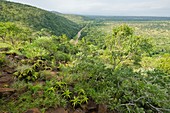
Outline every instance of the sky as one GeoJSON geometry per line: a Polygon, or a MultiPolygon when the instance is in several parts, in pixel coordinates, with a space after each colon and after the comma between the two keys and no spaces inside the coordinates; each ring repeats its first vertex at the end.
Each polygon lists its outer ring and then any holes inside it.
{"type": "Polygon", "coordinates": [[[61,13],[72,14],[91,15],[96,15],[115,16],[166,16],[170,17],[170,0],[8,0],[10,1],[22,3],[27,4],[41,8],[47,10],[52,11],[56,11],[61,13]]]}

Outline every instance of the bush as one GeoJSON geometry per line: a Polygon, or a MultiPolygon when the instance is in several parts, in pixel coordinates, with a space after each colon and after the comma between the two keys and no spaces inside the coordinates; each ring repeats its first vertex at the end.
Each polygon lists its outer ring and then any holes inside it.
{"type": "MultiPolygon", "coordinates": [[[[66,105],[66,101],[62,96],[62,95],[56,92],[58,91],[54,88],[47,82],[45,85],[39,84],[34,85],[31,83],[27,83],[25,87],[26,91],[24,92],[22,92],[17,96],[15,101],[12,100],[14,99],[8,99],[5,101],[1,101],[1,98],[0,100],[1,104],[2,104],[0,112],[11,112],[16,113],[20,112],[21,113],[31,108],[36,108],[34,107],[41,109],[41,112],[44,112],[49,108],[61,106],[65,107],[66,105]]],[[[16,87],[17,88],[23,88],[22,86],[16,87]]],[[[48,81],[51,82],[53,81],[48,81]]]]}
{"type": "MultiPolygon", "coordinates": [[[[75,89],[77,86],[79,89],[83,89],[87,95],[87,97],[91,98],[98,104],[105,104],[111,109],[120,112],[151,112],[159,112],[158,107],[162,111],[166,112],[169,106],[170,102],[166,100],[169,100],[169,96],[168,89],[164,87],[166,86],[161,85],[162,83],[157,78],[154,73],[158,73],[156,71],[151,73],[148,73],[148,77],[143,76],[142,73],[138,72],[138,73],[133,71],[133,69],[126,66],[122,66],[113,71],[113,70],[107,67],[97,59],[96,60],[89,58],[90,59],[86,58],[87,59],[81,59],[81,62],[78,62],[71,67],[67,71],[69,72],[64,72],[66,77],[70,78],[71,80],[69,84],[74,84],[75,89]],[[157,82],[150,82],[153,80],[157,80],[157,82]],[[152,79],[151,81],[151,77],[153,77],[152,79]]],[[[164,82],[168,84],[170,84],[165,80],[161,80],[164,82]]]]}
{"type": "Polygon", "coordinates": [[[159,69],[168,74],[170,74],[170,54],[166,54],[162,56],[158,62],[158,69],[159,69]]]}
{"type": "Polygon", "coordinates": [[[17,70],[16,71],[18,72],[15,72],[15,76],[21,80],[23,80],[23,79],[27,81],[36,81],[34,80],[38,79],[38,75],[39,77],[38,72],[35,71],[32,66],[26,65],[21,65],[23,66],[18,66],[17,70]]]}

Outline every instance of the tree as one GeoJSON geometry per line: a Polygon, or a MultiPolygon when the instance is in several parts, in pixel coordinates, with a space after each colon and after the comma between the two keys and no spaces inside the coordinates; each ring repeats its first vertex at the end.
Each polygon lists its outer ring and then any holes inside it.
{"type": "Polygon", "coordinates": [[[106,47],[105,54],[103,55],[108,56],[106,59],[112,65],[113,70],[116,69],[117,66],[128,62],[128,64],[130,63],[137,64],[140,60],[143,53],[149,53],[150,49],[151,51],[152,46],[149,42],[148,39],[146,39],[140,36],[136,36],[134,33],[133,29],[126,25],[120,25],[122,26],[113,29],[112,36],[110,36],[106,37],[105,42],[106,47]]]}

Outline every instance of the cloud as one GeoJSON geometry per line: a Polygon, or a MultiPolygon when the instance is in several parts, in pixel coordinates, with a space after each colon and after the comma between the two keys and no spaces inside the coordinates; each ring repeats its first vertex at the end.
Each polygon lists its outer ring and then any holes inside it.
{"type": "Polygon", "coordinates": [[[53,10],[58,11],[64,13],[85,14],[96,15],[136,15],[140,16],[139,15],[145,16],[143,15],[150,16],[170,16],[170,10],[169,3],[170,5],[170,0],[49,0],[9,0],[11,1],[15,1],[32,5],[37,6],[41,8],[49,10],[53,10]]]}

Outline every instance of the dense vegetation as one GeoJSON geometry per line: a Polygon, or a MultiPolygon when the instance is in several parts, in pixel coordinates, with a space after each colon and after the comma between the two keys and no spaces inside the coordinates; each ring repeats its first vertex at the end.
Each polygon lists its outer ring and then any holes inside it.
{"type": "Polygon", "coordinates": [[[88,17],[80,15],[68,14],[64,14],[54,11],[52,11],[53,13],[57,15],[62,16],[74,22],[82,25],[83,23],[83,25],[87,23],[87,21],[92,20],[88,17]]]}
{"type": "Polygon", "coordinates": [[[38,31],[42,30],[40,29],[45,29],[58,36],[65,34],[71,38],[74,37],[79,30],[81,26],[61,16],[55,14],[48,11],[43,10],[38,8],[26,5],[4,1],[5,0],[1,0],[0,3],[0,21],[3,22],[18,22],[24,25],[28,26],[32,29],[38,31]]]}
{"type": "MultiPolygon", "coordinates": [[[[1,107],[0,112],[6,112],[21,113],[31,108],[37,108],[41,110],[41,112],[48,112],[51,108],[55,109],[59,107],[63,107],[66,109],[76,110],[77,109],[82,110],[85,112],[95,112],[96,107],[89,108],[89,103],[93,103],[93,106],[102,105],[106,107],[108,113],[112,112],[121,113],[162,113],[160,112],[169,113],[170,111],[170,58],[169,43],[158,46],[161,41],[166,39],[168,42],[169,36],[169,21],[135,22],[124,22],[127,24],[120,24],[123,22],[105,21],[100,22],[97,20],[93,20],[87,21],[88,25],[83,29],[81,38],[76,44],[71,42],[69,37],[65,35],[57,36],[50,34],[51,32],[44,30],[35,32],[32,28],[29,22],[29,26],[21,24],[23,20],[15,22],[3,19],[0,23],[0,102],[1,107]],[[163,34],[155,34],[149,30],[160,32],[163,34]],[[1,92],[2,88],[13,92],[1,92]],[[6,83],[1,83],[2,79],[8,79],[6,83]],[[162,33],[167,33],[166,35],[162,33]]],[[[7,7],[17,5],[24,8],[26,6],[3,1],[2,4],[11,4],[5,6],[7,7]]],[[[38,10],[37,13],[42,10],[31,7],[30,11],[38,10]]],[[[67,29],[69,32],[69,28],[63,26],[63,29],[67,29]]],[[[36,19],[40,17],[33,17],[36,19]]]]}

